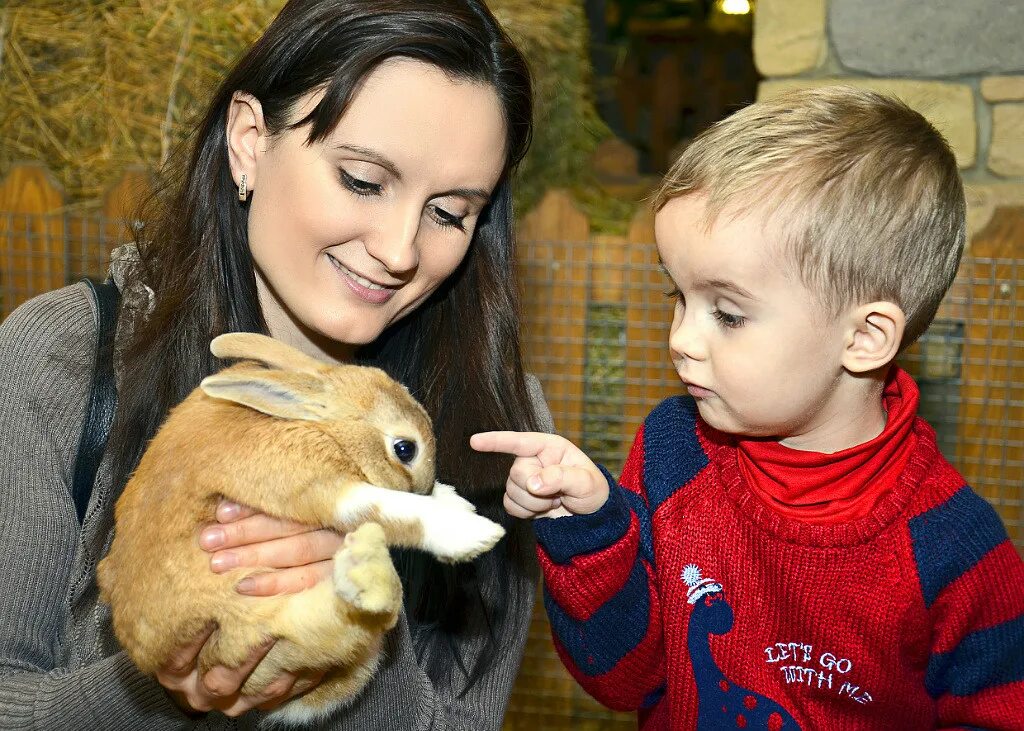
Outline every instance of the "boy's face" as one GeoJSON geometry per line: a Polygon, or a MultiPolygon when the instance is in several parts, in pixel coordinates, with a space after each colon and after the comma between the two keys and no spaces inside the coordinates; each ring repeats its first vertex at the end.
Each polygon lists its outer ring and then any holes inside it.
{"type": "Polygon", "coordinates": [[[796,271],[771,236],[772,228],[755,208],[750,214],[724,212],[709,230],[704,221],[705,197],[694,194],[670,200],[656,216],[655,229],[660,258],[678,291],[669,343],[674,366],[706,422],[724,432],[753,436],[777,437],[795,446],[813,449],[842,418],[842,358],[845,334],[839,318],[829,318],[817,297],[801,283],[796,271]]]}

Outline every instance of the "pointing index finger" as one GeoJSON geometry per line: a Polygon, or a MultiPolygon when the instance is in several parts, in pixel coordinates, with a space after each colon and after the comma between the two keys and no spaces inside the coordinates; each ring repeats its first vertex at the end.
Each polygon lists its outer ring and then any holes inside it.
{"type": "Polygon", "coordinates": [[[550,445],[555,437],[545,433],[505,431],[478,432],[470,437],[470,446],[477,451],[484,452],[499,452],[521,457],[537,457],[550,445]]]}

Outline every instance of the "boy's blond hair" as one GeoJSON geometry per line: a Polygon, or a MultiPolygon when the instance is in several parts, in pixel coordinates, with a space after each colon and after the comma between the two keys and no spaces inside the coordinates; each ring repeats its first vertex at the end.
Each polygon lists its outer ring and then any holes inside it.
{"type": "Polygon", "coordinates": [[[907,323],[900,349],[911,345],[927,328],[957,272],[965,240],[965,198],[955,158],[946,141],[923,116],[896,99],[865,90],[834,86],[793,92],[742,109],[698,136],[670,169],[654,201],[658,211],[673,197],[691,194],[707,195],[708,226],[727,209],[732,216],[749,210],[766,212],[773,229],[780,232],[783,250],[797,266],[801,280],[834,315],[849,305],[879,300],[896,302],[905,313],[907,323]]]}

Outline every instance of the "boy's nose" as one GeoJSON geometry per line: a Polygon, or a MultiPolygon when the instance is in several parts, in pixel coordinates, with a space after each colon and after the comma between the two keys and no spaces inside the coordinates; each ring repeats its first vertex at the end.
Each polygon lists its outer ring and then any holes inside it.
{"type": "Polygon", "coordinates": [[[670,350],[674,358],[683,358],[700,361],[706,359],[706,349],[698,327],[686,317],[677,315],[673,323],[669,339],[670,350]]]}

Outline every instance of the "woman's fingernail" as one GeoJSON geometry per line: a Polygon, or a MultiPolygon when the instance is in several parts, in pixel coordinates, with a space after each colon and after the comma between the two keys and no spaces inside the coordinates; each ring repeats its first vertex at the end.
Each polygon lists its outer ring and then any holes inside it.
{"type": "Polygon", "coordinates": [[[530,477],[527,481],[527,488],[532,491],[535,491],[541,488],[543,484],[541,479],[538,474],[530,477]]]}
{"type": "Polygon", "coordinates": [[[238,560],[236,555],[232,553],[225,553],[220,555],[214,556],[211,560],[211,567],[214,571],[219,573],[234,568],[238,565],[238,560]]]}
{"type": "Polygon", "coordinates": [[[228,501],[222,501],[217,508],[217,519],[222,520],[229,521],[237,518],[240,512],[240,507],[238,504],[228,501]]]}
{"type": "Polygon", "coordinates": [[[205,549],[214,549],[223,545],[226,539],[224,530],[217,527],[213,527],[202,530],[199,539],[200,546],[205,549]]]}
{"type": "Polygon", "coordinates": [[[249,593],[255,589],[255,581],[250,577],[246,577],[239,582],[236,586],[236,590],[240,593],[249,593]]]}

